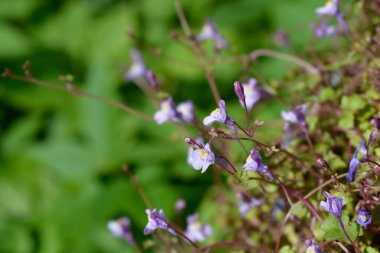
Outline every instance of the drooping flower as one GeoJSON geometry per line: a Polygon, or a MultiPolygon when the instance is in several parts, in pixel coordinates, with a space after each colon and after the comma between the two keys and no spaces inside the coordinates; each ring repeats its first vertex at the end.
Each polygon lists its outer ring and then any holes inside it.
{"type": "Polygon", "coordinates": [[[250,154],[246,160],[246,162],[244,166],[245,170],[252,171],[256,171],[261,173],[267,176],[270,180],[274,180],[275,179],[274,176],[269,170],[267,166],[263,164],[262,159],[257,149],[255,148],[253,148],[250,154]]]}
{"type": "Polygon", "coordinates": [[[139,78],[143,78],[145,79],[147,74],[147,70],[144,63],[139,50],[135,49],[134,49],[132,50],[131,51],[131,58],[133,63],[128,71],[125,75],[125,79],[128,80],[133,80],[139,78]]]}
{"type": "Polygon", "coordinates": [[[204,118],[203,123],[204,125],[209,126],[213,124],[215,122],[219,122],[224,124],[233,130],[235,134],[237,134],[237,130],[234,125],[235,121],[227,115],[227,111],[224,100],[220,100],[219,103],[219,108],[215,109],[210,115],[204,118]]]}
{"type": "Polygon", "coordinates": [[[215,47],[215,51],[219,52],[222,48],[227,47],[227,43],[217,29],[213,21],[211,20],[207,20],[204,25],[201,32],[197,37],[197,41],[212,40],[214,40],[216,43],[215,47]]]}
{"type": "Polygon", "coordinates": [[[185,235],[191,240],[195,242],[197,241],[200,242],[204,241],[212,234],[212,230],[211,226],[207,224],[203,224],[199,222],[198,214],[193,214],[187,217],[187,228],[185,232],[185,235]]]}
{"type": "Polygon", "coordinates": [[[188,100],[179,104],[176,109],[179,114],[179,117],[184,121],[188,123],[190,123],[195,119],[194,110],[194,105],[192,101],[188,100]]]}
{"type": "Polygon", "coordinates": [[[308,247],[306,251],[306,253],[324,253],[319,246],[315,245],[315,244],[313,240],[308,239],[307,241],[306,239],[306,245],[307,243],[308,247]]]}
{"type": "Polygon", "coordinates": [[[107,225],[108,229],[114,236],[123,238],[128,241],[131,245],[135,245],[135,241],[132,234],[130,226],[130,222],[129,218],[125,217],[122,217],[116,220],[110,220],[107,225]]]}
{"type": "Polygon", "coordinates": [[[372,220],[370,215],[368,211],[364,208],[361,208],[358,212],[356,222],[360,225],[365,228],[370,224],[372,220]]]}
{"type": "Polygon", "coordinates": [[[211,147],[208,143],[202,147],[195,147],[191,150],[190,155],[188,159],[188,161],[192,166],[195,170],[201,170],[201,173],[204,173],[210,165],[215,163],[215,154],[211,151],[211,147]]]}
{"type": "Polygon", "coordinates": [[[166,100],[161,102],[160,106],[160,110],[155,113],[154,115],[154,119],[158,124],[162,124],[167,121],[174,120],[176,120],[178,117],[178,113],[177,111],[174,103],[172,97],[170,97],[166,100]]]}
{"type": "Polygon", "coordinates": [[[347,183],[351,183],[355,180],[357,172],[357,170],[360,164],[360,162],[357,158],[358,153],[358,149],[356,149],[353,157],[350,162],[349,167],[348,173],[346,177],[346,179],[347,183]]]}
{"type": "Polygon", "coordinates": [[[146,209],[146,212],[148,216],[148,222],[144,230],[144,235],[150,234],[151,233],[157,229],[161,229],[166,230],[171,233],[171,234],[176,235],[176,233],[170,226],[166,220],[162,209],[158,211],[155,209],[152,210],[146,209]]]}
{"type": "Polygon", "coordinates": [[[324,191],[324,194],[327,199],[327,203],[326,201],[321,201],[320,204],[325,210],[329,212],[337,218],[341,218],[342,214],[342,208],[345,203],[344,202],[344,198],[342,198],[335,196],[330,195],[328,192],[324,191]]]}
{"type": "Polygon", "coordinates": [[[239,198],[240,201],[237,203],[241,217],[245,217],[249,210],[261,205],[265,202],[264,200],[260,199],[253,198],[245,194],[239,192],[239,193],[236,194],[237,198],[239,198]]]}

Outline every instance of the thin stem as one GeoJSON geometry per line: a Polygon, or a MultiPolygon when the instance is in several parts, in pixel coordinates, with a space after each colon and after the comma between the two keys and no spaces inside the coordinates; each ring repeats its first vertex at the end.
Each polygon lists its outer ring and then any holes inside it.
{"type": "Polygon", "coordinates": [[[31,76],[24,77],[15,75],[8,70],[3,73],[3,77],[35,84],[40,86],[47,87],[60,91],[64,92],[80,97],[85,97],[100,101],[106,104],[116,107],[133,115],[141,119],[150,121],[154,121],[151,117],[134,109],[130,108],[130,107],[119,102],[108,98],[85,92],[77,91],[71,88],[65,87],[52,83],[39,80],[31,76]]]}
{"type": "Polygon", "coordinates": [[[249,132],[248,132],[245,130],[235,121],[234,124],[245,134],[250,138],[251,138],[249,132]]]}
{"type": "Polygon", "coordinates": [[[200,248],[192,252],[195,253],[196,253],[208,251],[214,248],[222,246],[236,247],[240,247],[248,250],[252,248],[259,252],[268,252],[268,251],[256,246],[251,245],[247,245],[240,242],[216,242],[218,243],[211,244],[200,248]]]}
{"type": "Polygon", "coordinates": [[[220,100],[221,100],[219,92],[215,83],[215,81],[212,74],[205,69],[204,70],[206,79],[211,89],[215,100],[217,105],[218,105],[220,100]]]}
{"type": "Polygon", "coordinates": [[[147,208],[152,209],[152,205],[142,188],[138,181],[131,171],[127,165],[124,165],[123,170],[124,173],[128,175],[129,179],[130,178],[133,185],[137,192],[138,192],[144,203],[147,208]]]}
{"type": "Polygon", "coordinates": [[[348,233],[347,233],[342,220],[341,218],[342,217],[338,218],[339,223],[345,235],[350,242],[354,248],[356,252],[361,253],[361,251],[357,245],[352,240],[349,236],[348,233]]]}
{"type": "Polygon", "coordinates": [[[186,18],[186,16],[184,14],[182,6],[179,0],[175,0],[174,5],[175,3],[175,9],[179,20],[183,31],[186,36],[190,36],[191,34],[191,30],[186,18]]]}
{"type": "Polygon", "coordinates": [[[193,241],[189,238],[181,231],[180,230],[169,225],[170,228],[172,229],[178,234],[191,244],[197,249],[201,248],[193,241]]]}
{"type": "Polygon", "coordinates": [[[315,67],[304,60],[299,58],[298,57],[282,53],[277,52],[267,49],[260,49],[253,51],[249,56],[250,59],[254,61],[258,58],[262,56],[267,56],[291,62],[303,68],[308,72],[311,74],[318,74],[319,70],[315,67]]]}

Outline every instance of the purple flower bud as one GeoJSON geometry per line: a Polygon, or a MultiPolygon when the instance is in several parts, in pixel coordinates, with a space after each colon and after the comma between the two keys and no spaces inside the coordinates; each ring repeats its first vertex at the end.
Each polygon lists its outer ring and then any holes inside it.
{"type": "Polygon", "coordinates": [[[135,243],[132,232],[131,231],[129,218],[125,217],[122,217],[117,220],[110,220],[107,225],[108,229],[113,235],[117,237],[121,237],[128,241],[131,245],[135,245],[135,243]]]}
{"type": "Polygon", "coordinates": [[[373,131],[372,131],[369,137],[368,144],[371,146],[375,143],[378,137],[379,133],[377,129],[373,131]]]}
{"type": "Polygon", "coordinates": [[[159,124],[163,124],[164,122],[172,120],[173,121],[175,121],[177,119],[178,113],[176,110],[175,105],[172,99],[172,97],[169,97],[166,101],[162,101],[160,105],[160,110],[156,112],[154,116],[154,120],[159,124]]]}
{"type": "Polygon", "coordinates": [[[260,155],[257,149],[255,148],[254,147],[251,151],[250,155],[248,157],[244,166],[245,170],[252,171],[256,171],[265,175],[271,180],[274,180],[274,175],[269,171],[267,166],[262,163],[262,160],[260,155]]]}
{"type": "Polygon", "coordinates": [[[307,240],[306,241],[306,245],[307,243],[308,247],[306,251],[306,253],[324,253],[320,248],[319,246],[315,245],[314,241],[313,241],[309,239],[307,240]]]}
{"type": "Polygon", "coordinates": [[[356,222],[360,225],[365,228],[371,223],[371,217],[369,213],[365,208],[361,208],[359,212],[357,213],[357,217],[356,222]]]}
{"type": "Polygon", "coordinates": [[[194,106],[192,102],[193,101],[187,101],[179,104],[176,109],[179,114],[180,118],[184,121],[188,123],[190,123],[195,120],[194,111],[194,106]]]}
{"type": "Polygon", "coordinates": [[[167,222],[166,220],[162,209],[158,211],[155,209],[152,210],[146,209],[146,212],[148,216],[148,222],[144,230],[144,235],[150,234],[151,233],[157,229],[161,229],[168,230],[171,234],[176,235],[176,233],[170,226],[167,222]]]}
{"type": "Polygon", "coordinates": [[[239,192],[239,193],[236,194],[237,198],[241,199],[240,200],[237,204],[239,209],[240,214],[243,218],[247,214],[249,210],[261,205],[264,204],[265,201],[261,199],[259,199],[253,198],[245,194],[239,192]]]}
{"type": "Polygon", "coordinates": [[[190,151],[190,155],[188,157],[188,161],[196,171],[201,169],[201,173],[204,173],[210,165],[215,163],[215,154],[212,152],[209,144],[207,144],[202,148],[197,148],[193,149],[190,151]]]}
{"type": "Polygon", "coordinates": [[[208,20],[204,25],[201,32],[197,37],[197,41],[210,40],[214,40],[216,43],[215,47],[215,51],[219,52],[222,48],[227,47],[227,43],[218,31],[213,21],[212,20],[208,20]]]}
{"type": "Polygon", "coordinates": [[[319,38],[334,36],[337,34],[337,30],[335,26],[333,26],[329,25],[326,21],[322,21],[319,25],[313,27],[313,32],[316,37],[319,38]]]}
{"type": "Polygon", "coordinates": [[[159,87],[159,86],[156,76],[153,71],[149,70],[147,70],[146,74],[146,78],[149,84],[153,89],[157,90],[159,87]]]}
{"type": "Polygon", "coordinates": [[[211,226],[207,224],[203,224],[199,222],[197,214],[194,214],[187,217],[187,230],[186,228],[185,234],[189,239],[195,242],[197,241],[201,242],[206,240],[206,238],[210,236],[212,234],[212,230],[211,226]]]}
{"type": "Polygon", "coordinates": [[[371,119],[370,123],[376,128],[379,130],[380,130],[380,119],[378,118],[375,118],[371,119]]]}
{"type": "Polygon", "coordinates": [[[177,213],[181,212],[185,209],[186,205],[186,201],[183,199],[178,199],[175,203],[175,210],[177,213]]]}
{"type": "Polygon", "coordinates": [[[242,104],[244,105],[245,101],[245,98],[244,89],[242,85],[239,81],[235,81],[234,84],[234,89],[237,96],[242,104]]]}
{"type": "Polygon", "coordinates": [[[133,80],[139,78],[146,78],[147,70],[142,59],[140,51],[136,49],[132,49],[134,50],[131,50],[131,58],[133,63],[128,71],[125,76],[125,80],[133,80]]]}
{"type": "Polygon", "coordinates": [[[320,202],[320,204],[325,210],[329,212],[337,218],[340,218],[342,215],[342,208],[345,203],[344,202],[344,198],[342,198],[335,196],[331,196],[328,192],[324,191],[324,194],[327,199],[327,202],[323,201],[320,202]]]}
{"type": "Polygon", "coordinates": [[[346,177],[347,183],[353,183],[351,182],[355,181],[357,170],[360,164],[360,162],[357,158],[358,153],[358,149],[356,149],[353,157],[350,162],[349,167],[348,173],[346,177]]]}
{"type": "Polygon", "coordinates": [[[237,130],[234,126],[235,121],[227,115],[227,111],[224,100],[220,100],[219,103],[219,108],[216,109],[210,114],[211,115],[204,118],[203,123],[204,125],[209,126],[213,124],[215,122],[219,122],[224,124],[233,130],[235,134],[237,134],[237,130]]]}

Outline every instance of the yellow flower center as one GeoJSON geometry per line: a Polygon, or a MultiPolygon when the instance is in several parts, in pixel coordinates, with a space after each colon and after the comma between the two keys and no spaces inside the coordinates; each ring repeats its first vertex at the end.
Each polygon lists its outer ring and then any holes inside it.
{"type": "Polygon", "coordinates": [[[244,89],[244,93],[247,95],[251,95],[253,92],[252,88],[250,87],[245,87],[244,89]]]}
{"type": "Polygon", "coordinates": [[[201,223],[199,222],[194,222],[196,223],[192,223],[190,226],[192,230],[200,230],[201,228],[201,223]]]}
{"type": "Polygon", "coordinates": [[[246,163],[248,163],[252,161],[253,160],[251,156],[252,155],[249,155],[246,160],[246,163]]]}
{"type": "Polygon", "coordinates": [[[201,149],[200,152],[201,159],[202,158],[204,158],[205,157],[207,153],[205,149],[201,149]]]}
{"type": "Polygon", "coordinates": [[[315,253],[314,247],[309,247],[307,251],[307,253],[315,253]]]}
{"type": "Polygon", "coordinates": [[[330,6],[334,3],[333,2],[332,0],[327,0],[326,4],[324,5],[329,6],[330,6]]]}
{"type": "Polygon", "coordinates": [[[162,103],[162,107],[161,105],[162,111],[166,112],[170,111],[170,106],[169,102],[166,102],[162,103]]]}
{"type": "Polygon", "coordinates": [[[220,114],[220,110],[221,109],[217,108],[213,111],[214,114],[219,115],[220,114]]]}
{"type": "Polygon", "coordinates": [[[367,221],[367,217],[364,215],[360,215],[360,219],[362,222],[366,222],[367,221]]]}

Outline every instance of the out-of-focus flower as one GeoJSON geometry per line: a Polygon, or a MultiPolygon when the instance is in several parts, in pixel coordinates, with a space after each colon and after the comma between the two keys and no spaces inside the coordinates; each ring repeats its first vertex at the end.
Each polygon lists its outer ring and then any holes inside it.
{"type": "Polygon", "coordinates": [[[345,203],[344,202],[344,198],[342,198],[335,196],[330,195],[328,192],[324,191],[324,194],[327,199],[327,203],[326,201],[321,201],[320,204],[325,210],[329,212],[337,218],[341,218],[342,214],[342,208],[345,203]]]}
{"type": "Polygon", "coordinates": [[[197,37],[197,41],[212,40],[214,40],[216,43],[215,47],[215,51],[219,52],[222,48],[227,47],[227,43],[217,29],[213,21],[211,20],[207,20],[204,25],[201,32],[197,37]]]}
{"type": "Polygon", "coordinates": [[[156,76],[153,71],[149,70],[147,70],[146,74],[146,78],[149,84],[153,89],[157,90],[159,88],[159,84],[157,80],[156,76]]]}
{"type": "Polygon", "coordinates": [[[315,245],[314,241],[310,240],[306,240],[306,245],[307,243],[308,247],[306,251],[306,253],[324,253],[320,248],[319,246],[315,245]]]}
{"type": "Polygon", "coordinates": [[[236,194],[237,198],[239,198],[240,201],[237,203],[241,217],[245,217],[249,210],[261,205],[265,202],[264,200],[260,199],[253,198],[245,194],[239,192],[239,193],[236,194]]]}
{"type": "Polygon", "coordinates": [[[176,109],[179,114],[179,117],[184,121],[188,123],[190,123],[195,119],[194,112],[194,105],[192,101],[188,100],[179,104],[178,105],[176,109]]]}
{"type": "Polygon", "coordinates": [[[150,234],[151,233],[157,229],[161,229],[168,230],[171,234],[176,235],[176,233],[169,225],[166,220],[162,209],[158,211],[155,209],[152,210],[146,209],[146,212],[148,216],[148,222],[144,230],[144,235],[150,234]]]}
{"type": "Polygon", "coordinates": [[[306,113],[307,107],[305,104],[294,107],[292,107],[290,111],[282,111],[281,114],[282,117],[286,122],[291,123],[297,124],[298,126],[305,127],[306,125],[306,113]]]}
{"type": "Polygon", "coordinates": [[[187,217],[187,228],[185,232],[185,235],[191,240],[195,242],[197,241],[201,242],[206,240],[212,233],[212,229],[210,225],[200,223],[198,218],[198,214],[193,214],[187,217]]]}
{"type": "Polygon", "coordinates": [[[128,241],[131,245],[135,245],[135,241],[132,234],[130,226],[130,222],[129,218],[125,217],[122,217],[116,220],[110,220],[107,225],[108,229],[114,236],[123,238],[128,241]]]}
{"type": "Polygon", "coordinates": [[[287,32],[280,30],[276,32],[273,37],[273,40],[276,45],[282,47],[288,47],[290,44],[289,40],[289,36],[288,36],[287,32]]]}
{"type": "Polygon", "coordinates": [[[267,166],[263,164],[262,159],[257,149],[255,148],[254,147],[251,151],[250,155],[248,157],[244,166],[245,170],[252,171],[256,171],[266,175],[270,180],[274,180],[274,175],[269,171],[267,166]]]}
{"type": "Polygon", "coordinates": [[[365,159],[367,159],[367,155],[368,151],[366,144],[366,141],[364,140],[362,140],[357,148],[360,153],[362,154],[365,159]]]}
{"type": "Polygon", "coordinates": [[[372,118],[374,119],[371,119],[370,123],[376,128],[379,130],[380,130],[380,119],[376,118],[372,118]]]}
{"type": "Polygon", "coordinates": [[[370,135],[368,140],[368,144],[371,146],[375,143],[379,135],[379,131],[376,129],[377,130],[373,130],[370,135]]]}
{"type": "Polygon", "coordinates": [[[178,117],[178,113],[176,110],[175,104],[174,103],[172,97],[170,97],[166,100],[161,102],[160,106],[160,110],[155,113],[154,115],[154,119],[158,124],[162,124],[167,121],[174,120],[176,120],[178,117]]]}
{"type": "Polygon", "coordinates": [[[186,201],[183,199],[178,199],[175,203],[175,210],[177,213],[181,212],[185,209],[186,205],[186,201]]]}
{"type": "Polygon", "coordinates": [[[319,38],[334,36],[337,34],[337,30],[335,26],[330,25],[325,21],[321,21],[321,23],[320,24],[313,27],[313,32],[316,37],[319,38]]]}
{"type": "Polygon", "coordinates": [[[133,63],[132,64],[130,68],[127,72],[125,76],[125,79],[128,80],[133,80],[139,78],[146,78],[147,70],[143,61],[141,55],[140,51],[136,49],[132,49],[134,50],[131,50],[131,58],[133,63]]]}
{"type": "Polygon", "coordinates": [[[219,108],[215,109],[210,115],[204,118],[203,123],[204,125],[209,126],[213,124],[215,122],[219,122],[224,124],[233,130],[235,134],[237,134],[237,130],[234,125],[235,122],[234,119],[230,118],[227,111],[224,100],[220,100],[219,103],[219,108]]]}
{"type": "Polygon", "coordinates": [[[336,17],[339,15],[341,15],[339,6],[340,0],[327,0],[326,4],[323,6],[316,9],[316,13],[320,16],[332,16],[336,17]]]}
{"type": "Polygon", "coordinates": [[[357,170],[360,164],[360,162],[357,158],[358,153],[358,149],[356,149],[353,157],[350,162],[349,167],[348,173],[346,177],[346,179],[347,183],[351,183],[355,180],[357,172],[357,170]]]}
{"type": "Polygon", "coordinates": [[[190,155],[188,160],[195,170],[200,170],[201,168],[201,173],[204,173],[210,165],[215,163],[215,154],[211,151],[211,147],[208,143],[202,148],[196,148],[191,151],[190,155]]]}
{"type": "Polygon", "coordinates": [[[272,206],[271,211],[271,217],[273,223],[275,221],[278,214],[279,213],[285,208],[285,200],[283,198],[279,197],[278,199],[277,197],[275,204],[272,206]]]}
{"type": "Polygon", "coordinates": [[[370,224],[372,220],[370,215],[368,211],[364,208],[361,208],[358,212],[356,222],[360,225],[365,228],[370,224]]]}
{"type": "MultiPolygon", "coordinates": [[[[248,81],[248,83],[243,83],[243,86],[244,92],[246,99],[246,105],[248,110],[251,110],[255,103],[260,100],[261,96],[261,95],[264,91],[256,86],[257,82],[258,81],[254,78],[250,78],[248,81]]],[[[243,103],[242,106],[244,106],[243,103]]]]}

